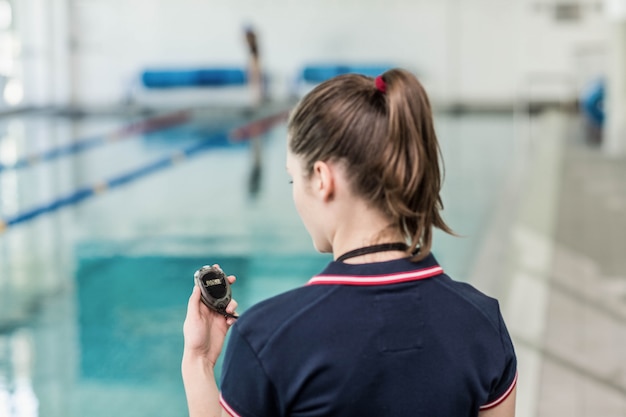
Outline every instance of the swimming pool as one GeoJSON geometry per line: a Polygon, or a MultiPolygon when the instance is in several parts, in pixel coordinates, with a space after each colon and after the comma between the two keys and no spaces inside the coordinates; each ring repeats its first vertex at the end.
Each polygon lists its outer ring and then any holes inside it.
{"type": "MultiPolygon", "coordinates": [[[[159,125],[155,130],[126,129],[132,121],[113,117],[70,119],[47,115],[23,115],[0,119],[0,163],[6,164],[32,154],[73,144],[79,139],[102,136],[115,138],[43,161],[33,158],[31,166],[0,170],[0,219],[13,218],[36,207],[55,208],[49,204],[84,188],[96,190],[87,198],[72,202],[8,227],[0,236],[0,416],[184,416],[187,412],[181,378],[182,326],[194,271],[201,265],[216,262],[239,278],[233,290],[242,312],[253,303],[304,283],[331,259],[315,252],[293,208],[285,163],[285,124],[280,124],[251,141],[227,142],[223,132],[248,122],[247,116],[212,117],[194,114],[178,123],[159,125]],[[172,161],[161,168],[147,171],[111,188],[105,185],[162,160],[172,161]],[[181,151],[192,148],[201,150],[185,158],[181,151]]],[[[437,232],[433,251],[446,271],[457,279],[467,280],[515,156],[515,134],[512,114],[456,116],[437,114],[436,123],[447,168],[443,194],[445,219],[462,238],[452,238],[437,232]]]]}

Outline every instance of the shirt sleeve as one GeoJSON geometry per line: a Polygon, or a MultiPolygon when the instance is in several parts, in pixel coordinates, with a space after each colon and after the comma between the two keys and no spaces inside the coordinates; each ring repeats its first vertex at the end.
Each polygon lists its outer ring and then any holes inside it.
{"type": "Polygon", "coordinates": [[[283,415],[278,410],[277,403],[276,390],[257,355],[248,342],[238,331],[238,326],[234,325],[231,329],[230,338],[225,355],[222,370],[220,402],[232,417],[248,417],[277,416],[283,415]]]}
{"type": "Polygon", "coordinates": [[[502,348],[502,367],[501,376],[495,381],[489,394],[488,401],[480,407],[481,411],[495,407],[504,401],[511,393],[515,387],[517,382],[517,361],[512,341],[504,323],[502,316],[499,314],[500,333],[502,348]]]}

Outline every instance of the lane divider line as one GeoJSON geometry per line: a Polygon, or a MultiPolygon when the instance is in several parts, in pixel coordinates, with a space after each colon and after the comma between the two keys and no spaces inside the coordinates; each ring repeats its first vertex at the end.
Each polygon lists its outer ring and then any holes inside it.
{"type": "Polygon", "coordinates": [[[254,121],[237,128],[212,134],[200,142],[173,153],[123,174],[104,181],[99,181],[89,186],[80,188],[69,194],[46,204],[41,205],[8,218],[0,219],[0,235],[14,225],[29,221],[47,213],[51,213],[64,207],[77,204],[93,196],[100,195],[112,189],[129,183],[169,167],[176,165],[189,158],[215,147],[217,143],[242,141],[265,133],[286,119],[287,111],[254,121]]]}
{"type": "Polygon", "coordinates": [[[130,124],[116,131],[106,134],[79,139],[71,143],[67,144],[38,153],[25,156],[9,164],[4,164],[0,163],[0,172],[10,170],[16,170],[33,166],[41,162],[51,161],[55,159],[89,150],[106,144],[133,137],[134,135],[148,133],[182,124],[190,119],[191,111],[184,110],[139,121],[130,124]]]}

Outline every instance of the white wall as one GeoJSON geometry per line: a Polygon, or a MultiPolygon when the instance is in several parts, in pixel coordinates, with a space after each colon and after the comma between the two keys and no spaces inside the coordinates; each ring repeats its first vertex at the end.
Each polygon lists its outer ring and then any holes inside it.
{"type": "MultiPolygon", "coordinates": [[[[509,103],[523,96],[533,99],[557,99],[571,91],[584,79],[597,70],[581,64],[590,51],[601,57],[607,33],[604,15],[593,0],[570,1],[583,4],[584,16],[577,22],[556,23],[553,18],[552,1],[543,0],[155,0],[50,0],[53,4],[67,2],[68,40],[57,40],[56,50],[72,46],[69,69],[74,101],[79,104],[113,104],[121,101],[134,76],[145,66],[245,65],[246,54],[242,33],[243,24],[251,23],[258,29],[264,65],[273,80],[276,94],[284,93],[291,80],[305,62],[334,61],[393,62],[419,72],[434,101],[447,102],[509,103]]],[[[25,2],[51,4],[43,0],[19,0],[25,2]]],[[[59,97],[49,94],[49,101],[58,102],[59,97]]]]}

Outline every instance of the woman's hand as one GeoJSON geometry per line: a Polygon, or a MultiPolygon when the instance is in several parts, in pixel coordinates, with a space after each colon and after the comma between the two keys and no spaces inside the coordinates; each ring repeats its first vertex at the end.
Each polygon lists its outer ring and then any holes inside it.
{"type": "MultiPolygon", "coordinates": [[[[228,329],[236,320],[232,318],[226,318],[218,313],[208,308],[201,300],[201,295],[199,287],[195,285],[192,293],[189,299],[187,313],[183,328],[184,338],[184,345],[185,355],[190,355],[194,357],[201,357],[214,366],[221,352],[228,329]]],[[[231,300],[226,309],[227,313],[234,314],[238,302],[231,300]]],[[[235,282],[236,278],[230,274],[227,278],[231,284],[235,282]]],[[[218,264],[213,266],[219,268],[218,264]]]]}

